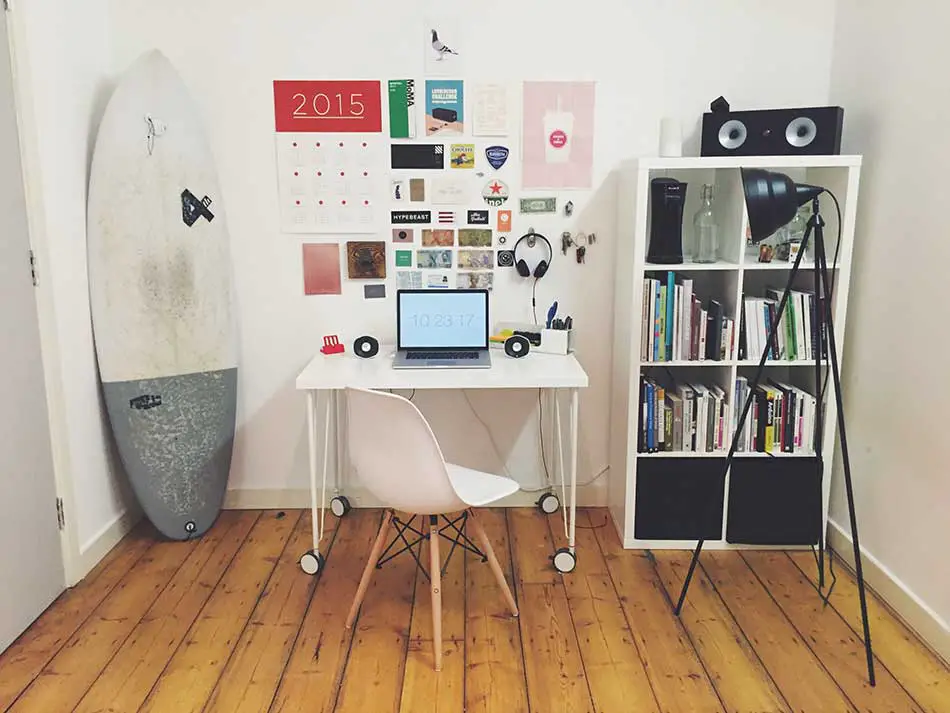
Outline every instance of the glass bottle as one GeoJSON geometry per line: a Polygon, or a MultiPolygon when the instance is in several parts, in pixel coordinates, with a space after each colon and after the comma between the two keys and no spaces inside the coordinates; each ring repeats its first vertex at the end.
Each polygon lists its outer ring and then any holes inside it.
{"type": "MultiPolygon", "coordinates": [[[[799,246],[789,251],[788,260],[793,262],[797,251],[800,247],[803,240],[810,214],[810,209],[807,204],[799,208],[794,218],[786,225],[788,241],[791,245],[799,246]]],[[[809,258],[811,253],[810,244],[803,259],[809,258]]]]}
{"type": "Polygon", "coordinates": [[[694,216],[695,262],[702,263],[713,263],[717,261],[718,241],[718,228],[713,209],[713,186],[709,184],[704,184],[702,190],[702,203],[700,208],[694,216]]]}

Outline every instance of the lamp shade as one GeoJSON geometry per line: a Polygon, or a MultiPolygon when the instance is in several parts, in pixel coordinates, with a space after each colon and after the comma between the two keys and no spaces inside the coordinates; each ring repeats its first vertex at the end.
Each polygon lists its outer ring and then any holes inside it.
{"type": "Polygon", "coordinates": [[[750,228],[752,243],[759,243],[792,220],[800,206],[814,199],[823,192],[825,188],[804,184],[797,184],[787,175],[762,169],[751,169],[741,168],[741,175],[750,228]]]}

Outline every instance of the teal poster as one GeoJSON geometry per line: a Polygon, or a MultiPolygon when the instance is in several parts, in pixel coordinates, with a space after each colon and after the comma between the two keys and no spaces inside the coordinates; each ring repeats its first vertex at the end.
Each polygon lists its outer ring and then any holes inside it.
{"type": "Polygon", "coordinates": [[[425,110],[426,114],[426,135],[431,136],[462,135],[464,131],[464,105],[463,80],[426,80],[425,110]]]}

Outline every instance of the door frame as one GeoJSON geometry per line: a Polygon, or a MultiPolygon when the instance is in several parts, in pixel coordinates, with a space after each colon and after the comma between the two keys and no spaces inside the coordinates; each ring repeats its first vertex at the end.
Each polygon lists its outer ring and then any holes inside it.
{"type": "Polygon", "coordinates": [[[73,586],[87,574],[79,548],[72,470],[68,445],[66,412],[61,368],[62,354],[57,335],[54,300],[48,279],[44,279],[49,263],[49,242],[41,191],[42,179],[38,154],[39,138],[36,128],[28,58],[24,49],[26,36],[22,16],[4,1],[0,5],[0,11],[5,17],[7,30],[6,36],[13,78],[13,98],[16,115],[29,243],[38,267],[38,278],[35,292],[48,415],[54,479],[56,494],[62,504],[64,526],[59,530],[66,588],[73,586]]]}

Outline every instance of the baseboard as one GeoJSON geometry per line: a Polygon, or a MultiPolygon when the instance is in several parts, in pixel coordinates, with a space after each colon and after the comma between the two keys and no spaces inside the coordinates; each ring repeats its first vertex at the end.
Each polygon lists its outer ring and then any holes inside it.
{"type": "MultiPolygon", "coordinates": [[[[224,509],[293,509],[310,508],[310,489],[302,488],[292,489],[234,489],[227,491],[224,503],[224,509]]],[[[606,490],[592,485],[577,487],[577,502],[579,507],[600,507],[606,504],[606,490]]],[[[381,507],[382,504],[361,488],[347,487],[344,493],[353,507],[381,507]]],[[[541,493],[519,492],[496,503],[497,507],[529,507],[535,505],[541,493]]],[[[560,498],[560,488],[554,490],[560,498]]],[[[332,493],[328,493],[328,504],[332,493]]]]}
{"type": "Polygon", "coordinates": [[[78,560],[72,569],[75,581],[67,582],[67,586],[73,586],[83,579],[132,529],[141,520],[142,514],[137,508],[128,508],[117,516],[89,540],[79,553],[78,560]]]}
{"type": "MultiPolygon", "coordinates": [[[[946,662],[950,662],[950,626],[882,563],[861,546],[862,566],[866,583],[906,625],[910,628],[939,656],[946,662]]],[[[849,535],[835,521],[829,521],[829,542],[833,549],[853,571],[854,566],[853,543],[849,535]]]]}

